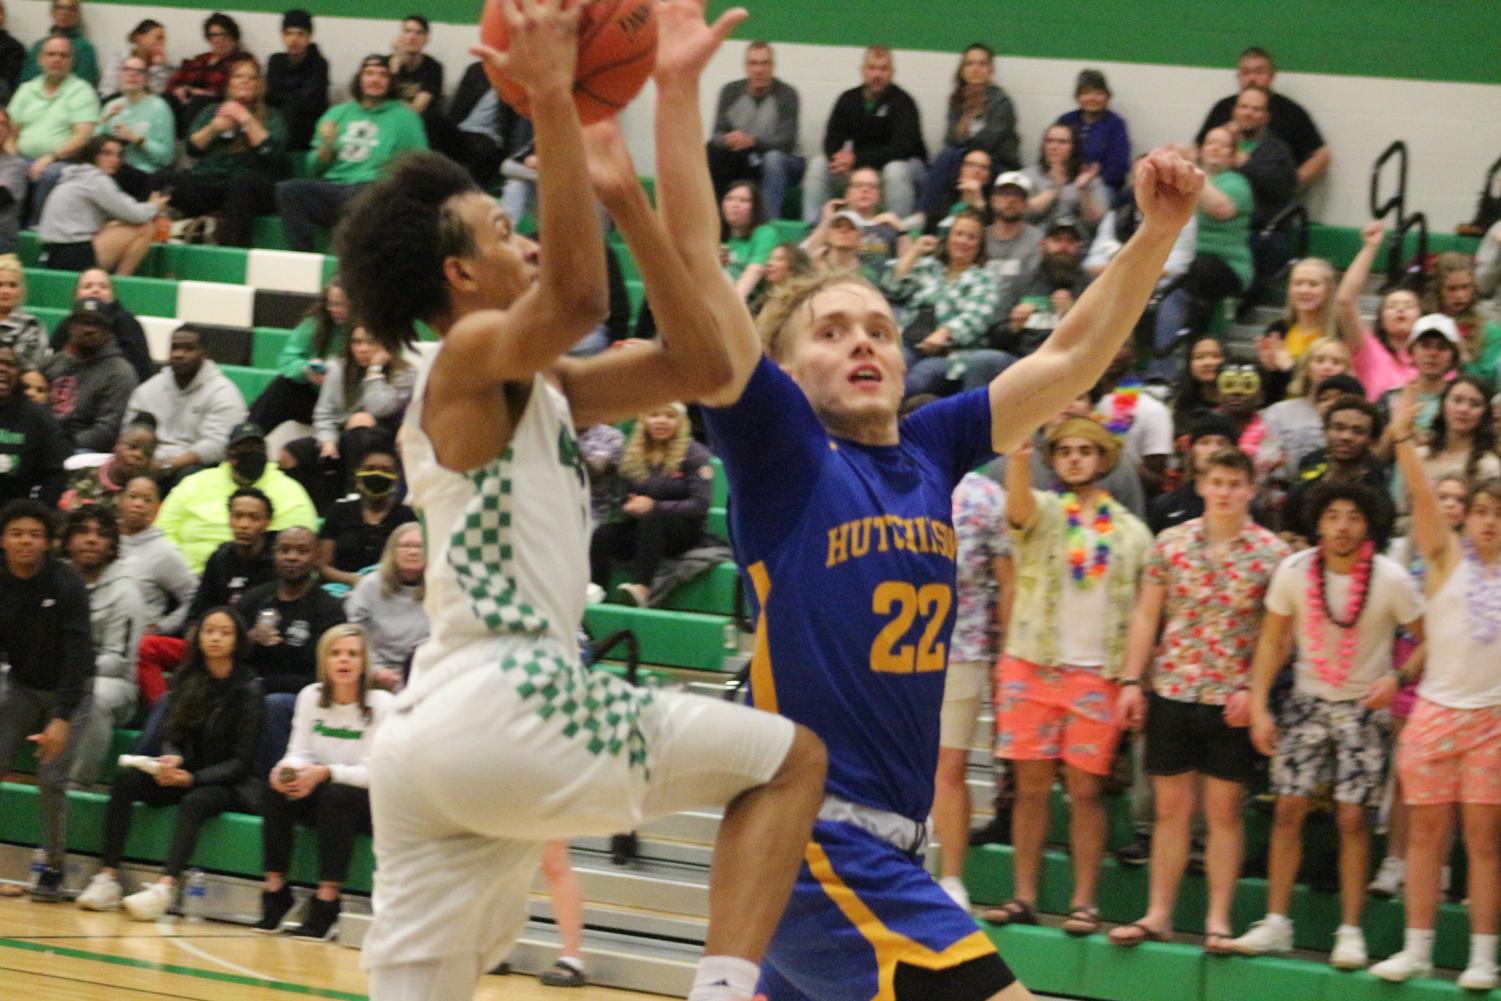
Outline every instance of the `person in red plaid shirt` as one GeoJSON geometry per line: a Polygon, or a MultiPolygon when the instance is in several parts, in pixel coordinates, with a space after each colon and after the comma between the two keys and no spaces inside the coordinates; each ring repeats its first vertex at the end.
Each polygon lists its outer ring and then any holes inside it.
{"type": "Polygon", "coordinates": [[[240,48],[240,30],[236,20],[225,14],[216,11],[205,20],[203,29],[209,50],[183,62],[168,80],[166,98],[174,109],[180,135],[204,105],[224,100],[230,70],[234,65],[253,56],[240,48]]]}

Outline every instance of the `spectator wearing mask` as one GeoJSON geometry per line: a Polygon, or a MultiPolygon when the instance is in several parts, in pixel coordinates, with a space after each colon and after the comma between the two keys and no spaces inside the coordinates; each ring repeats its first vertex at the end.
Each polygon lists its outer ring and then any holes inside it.
{"type": "Polygon", "coordinates": [[[133,477],[152,474],[157,439],[149,417],[140,421],[127,423],[114,444],[113,450],[96,465],[80,469],[73,476],[58,503],[60,510],[71,511],[98,504],[112,505],[133,477]]]}
{"type": "Polygon", "coordinates": [[[320,530],[320,572],[324,580],[352,588],[360,582],[362,574],[376,566],[391,533],[400,525],[417,520],[415,512],[400,500],[401,477],[394,439],[386,437],[368,449],[355,472],[354,481],[358,496],[337,501],[331,506],[320,530]]]}
{"type": "Polygon", "coordinates": [[[202,108],[223,101],[231,69],[241,61],[254,59],[252,55],[240,48],[241,33],[237,21],[222,12],[215,12],[203,21],[203,34],[209,50],[183,62],[168,80],[167,98],[174,108],[180,130],[185,130],[202,108]]]}
{"type": "Polygon", "coordinates": [[[763,193],[768,212],[774,217],[782,216],[786,188],[801,178],[807,164],[795,153],[799,132],[799,96],[796,89],[775,77],[774,53],[770,43],[756,39],[745,50],[745,78],[727,83],[720,91],[707,151],[710,171],[716,193],[721,198],[734,181],[753,180],[763,193]]]}
{"type": "Polygon", "coordinates": [[[292,9],[283,14],[281,29],[284,51],[272,55],[268,60],[265,96],[266,103],[279,111],[286,125],[288,150],[303,151],[310,148],[317,121],[328,108],[329,67],[316,42],[312,41],[314,26],[311,14],[303,9],[292,9]]]}
{"type": "Polygon", "coordinates": [[[166,210],[170,196],[161,192],[151,193],[145,201],[138,201],[122,190],[115,177],[122,164],[122,141],[114,137],[101,135],[90,138],[78,155],[79,162],[63,167],[42,211],[37,232],[43,246],[41,260],[45,267],[81,272],[96,267],[118,275],[132,275],[149,250],[154,238],[154,220],[166,210]]]}
{"type": "Polygon", "coordinates": [[[239,390],[208,357],[201,329],[186,323],[171,334],[168,367],[139,386],[131,396],[127,408],[127,421],[148,413],[155,421],[157,442],[154,471],[169,484],[203,467],[217,465],[224,458],[224,444],[231,430],[246,419],[247,412],[239,390]]]}
{"type": "Polygon", "coordinates": [[[677,556],[701,544],[712,493],[713,476],[708,449],[692,440],[685,406],[673,404],[642,414],[633,430],[619,468],[625,495],[614,520],[597,526],[590,545],[591,579],[596,586],[608,588],[616,561],[628,563],[630,576],[616,591],[630,605],[649,605],[653,581],[663,560],[677,556]]]}
{"type": "Polygon", "coordinates": [[[151,922],[163,917],[174,901],[178,881],[195,848],[203,823],[229,809],[256,813],[261,799],[254,770],[255,750],[262,731],[263,712],[260,685],[245,658],[248,645],[244,628],[233,609],[215,608],[205,615],[194,637],[191,653],[174,680],[170,707],[166,712],[162,750],[150,770],[122,769],[113,783],[106,812],[101,867],[76,901],[82,910],[109,911],[123,907],[132,919],[151,922]],[[136,802],[154,807],[177,806],[169,852],[159,878],[125,898],[118,876],[136,802]]]}
{"type": "MultiPolygon", "coordinates": [[[[144,382],[157,372],[157,366],[150,356],[144,330],[136,316],[117,301],[113,283],[109,273],[99,268],[91,268],[80,273],[74,291],[74,309],[84,308],[102,314],[110,325],[116,344],[137,374],[138,382],[144,382]],[[82,305],[86,300],[96,300],[86,306],[82,305]]],[[[65,318],[52,331],[50,345],[53,352],[61,351],[67,346],[69,335],[69,319],[65,318]]]]}
{"type": "Polygon", "coordinates": [[[84,33],[81,23],[81,3],[77,0],[53,0],[49,5],[51,26],[47,33],[28,49],[19,79],[23,84],[47,73],[46,44],[49,39],[59,37],[66,39],[70,44],[73,55],[74,72],[92,87],[100,84],[101,76],[96,49],[84,33]]]}
{"type": "Polygon", "coordinates": [[[289,246],[296,251],[313,251],[315,227],[332,228],[343,206],[378,176],[381,170],[402,152],[429,148],[421,120],[411,108],[393,97],[391,73],[385,57],[377,55],[366,55],[350,88],[352,99],[329,109],[317,122],[315,147],[309,152],[308,165],[313,176],[283,181],[276,186],[277,213],[282,217],[289,246]]]}
{"type": "Polygon", "coordinates": [[[81,577],[88,592],[94,668],[91,688],[71,721],[73,748],[69,778],[76,785],[86,789],[97,782],[110,747],[113,728],[127,725],[135,714],[138,696],[135,659],[145,624],[146,612],[138,586],[119,561],[119,532],[114,511],[96,505],[71,512],[62,531],[61,548],[71,566],[81,577]]]}
{"type": "MultiPolygon", "coordinates": [[[[5,558],[0,577],[0,652],[11,666],[6,683],[0,691],[0,760],[8,764],[28,740],[36,747],[45,864],[30,894],[35,901],[61,902],[68,812],[67,779],[71,764],[70,721],[87,694],[94,668],[87,591],[79,575],[52,551],[55,539],[52,513],[39,501],[19,498],[0,508],[0,553],[5,558]]],[[[4,895],[19,895],[20,888],[4,895]]]]}
{"type": "Polygon", "coordinates": [[[1308,516],[1307,503],[1312,490],[1324,484],[1356,484],[1371,490],[1382,505],[1389,508],[1386,498],[1390,479],[1390,469],[1374,454],[1373,447],[1379,436],[1380,420],[1376,407],[1362,398],[1345,395],[1329,406],[1323,415],[1324,445],[1306,455],[1295,470],[1280,521],[1281,533],[1296,545],[1306,545],[1316,536],[1316,526],[1308,516]]]}
{"type": "Polygon", "coordinates": [[[273,431],[287,420],[311,425],[320,389],[326,377],[329,360],[344,353],[348,334],[348,303],[339,278],[334,276],[325,281],[321,295],[287,338],[276,364],[278,374],[255,400],[250,412],[250,420],[263,428],[273,431]]]}
{"type": "Polygon", "coordinates": [[[128,60],[139,59],[144,67],[144,85],[149,93],[160,96],[166,93],[172,70],[166,55],[166,28],[158,21],[148,18],[138,22],[126,37],[127,46],[112,53],[98,85],[99,96],[102,102],[119,92],[118,84],[121,68],[128,60]]]}
{"type": "Polygon", "coordinates": [[[43,370],[49,381],[52,410],[76,450],[99,452],[112,450],[130,397],[137,385],[137,374],[114,341],[113,332],[99,300],[87,299],[79,303],[67,319],[68,341],[66,349],[53,355],[43,370]]]}
{"type": "Polygon", "coordinates": [[[413,520],[397,527],[386,540],[376,571],[361,578],[346,600],[345,609],[350,622],[365,629],[370,641],[371,682],[378,687],[395,691],[403,686],[410,660],[417,647],[429,637],[430,625],[423,603],[425,593],[424,578],[427,563],[421,525],[413,520]]]}
{"type": "Polygon", "coordinates": [[[15,499],[35,497],[48,507],[55,505],[66,486],[64,463],[71,450],[66,435],[48,407],[29,399],[22,389],[20,381],[21,370],[13,347],[0,343],[0,506],[15,499]]]}
{"type": "Polygon", "coordinates": [[[0,315],[0,346],[10,347],[15,355],[15,361],[23,370],[37,368],[46,363],[51,353],[47,332],[37,318],[22,307],[26,296],[26,285],[24,268],[19,257],[8,253],[0,256],[0,315]]]}
{"type": "Polygon", "coordinates": [[[317,679],[297,693],[290,739],[284,756],[270,769],[262,830],[264,884],[261,919],[254,927],[258,932],[275,934],[294,902],[285,878],[291,861],[294,825],[301,823],[314,829],[318,848],[319,883],[302,923],[289,932],[298,939],[325,940],[332,936],[340,911],[340,888],[347,879],[356,833],[371,833],[368,761],[375,733],[392,708],[393,697],[389,692],[369,689],[370,639],[358,625],[334,625],[317,640],[317,679]]]}
{"type": "Polygon", "coordinates": [[[193,120],[185,136],[187,153],[197,160],[188,170],[176,171],[161,179],[162,186],[171,188],[175,207],[183,216],[216,215],[220,217],[214,233],[220,245],[247,247],[251,244],[255,217],[275,212],[275,181],[287,174],[287,131],[281,114],[265,100],[265,81],[255,60],[243,60],[230,69],[224,102],[204,106],[193,120]]]}
{"type": "Polygon", "coordinates": [[[1266,89],[1268,96],[1269,130],[1290,148],[1297,170],[1298,188],[1307,188],[1327,172],[1331,159],[1331,152],[1309,114],[1296,102],[1273,89],[1277,69],[1271,56],[1265,49],[1253,46],[1242,52],[1237,63],[1238,92],[1217,102],[1208,113],[1196,137],[1196,142],[1201,143],[1209,130],[1231,121],[1241,92],[1249,85],[1258,85],[1266,89]]]}
{"type": "MultiPolygon", "coordinates": [[[[181,634],[191,605],[198,593],[200,580],[189,568],[181,554],[155,523],[161,504],[160,489],[154,477],[142,475],[131,478],[117,500],[121,570],[139,589],[145,612],[144,631],[146,635],[176,636],[181,634]]],[[[158,691],[151,694],[149,701],[154,704],[158,691]]]]}
{"type": "Polygon", "coordinates": [[[810,161],[804,183],[804,220],[813,225],[831,194],[841,195],[857,167],[870,167],[880,172],[887,207],[903,220],[914,212],[918,187],[925,175],[926,150],[917,104],[905,90],[893,83],[894,63],[890,48],[872,45],[864,53],[861,71],[862,85],[842,93],[833,107],[826,128],[821,154],[810,161]]]}
{"type": "Polygon", "coordinates": [[[1104,74],[1099,69],[1083,69],[1078,75],[1075,87],[1076,110],[1059,115],[1058,123],[1070,127],[1078,138],[1081,162],[1099,165],[1100,179],[1114,196],[1128,192],[1128,183],[1131,167],[1131,143],[1128,127],[1124,119],[1108,107],[1112,94],[1104,74]]]}
{"type": "Polygon", "coordinates": [[[942,218],[947,208],[947,196],[953,189],[960,175],[960,165],[970,151],[984,151],[991,172],[1020,169],[1021,164],[1014,106],[1005,91],[994,82],[995,58],[993,50],[983,43],[973,43],[964,50],[955,72],[953,88],[949,96],[943,146],[929,166],[920,206],[932,223],[942,218]]]}
{"type": "Polygon", "coordinates": [[[239,489],[253,486],[266,495],[273,507],[269,529],[273,531],[296,525],[316,525],[317,513],[302,486],[268,462],[264,431],[248,421],[235,427],[230,433],[224,462],[184,478],[166,499],[157,522],[195,571],[201,571],[213,550],[232,538],[231,526],[225,516],[226,507],[239,489]]]}

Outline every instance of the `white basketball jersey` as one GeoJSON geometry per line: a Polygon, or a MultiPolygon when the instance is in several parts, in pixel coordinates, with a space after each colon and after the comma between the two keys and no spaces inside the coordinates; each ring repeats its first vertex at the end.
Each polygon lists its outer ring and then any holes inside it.
{"type": "Polygon", "coordinates": [[[591,528],[587,471],[574,433],[567,398],[540,373],[533,377],[530,395],[508,447],[498,458],[463,474],[441,466],[421,424],[427,379],[442,348],[441,344],[424,357],[399,438],[411,505],[421,518],[427,550],[425,607],[431,626],[430,638],[416,652],[411,681],[455,652],[503,636],[534,640],[552,639],[564,650],[576,649],[576,631],[582,620],[589,574],[588,549],[591,528]]]}

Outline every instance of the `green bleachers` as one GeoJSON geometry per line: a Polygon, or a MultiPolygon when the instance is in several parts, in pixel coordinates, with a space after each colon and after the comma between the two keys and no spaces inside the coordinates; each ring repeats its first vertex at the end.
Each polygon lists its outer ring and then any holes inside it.
{"type": "Polygon", "coordinates": [[[260,369],[273,369],[280,354],[290,336],[290,330],[276,328],[256,327],[253,332],[252,367],[260,369]]]}
{"type": "Polygon", "coordinates": [[[597,640],[619,630],[630,629],[635,633],[640,647],[640,660],[644,664],[708,671],[728,671],[726,660],[738,653],[739,635],[732,619],[726,616],[660,609],[644,609],[620,605],[592,604],[585,611],[585,626],[597,640]]]}
{"type": "Polygon", "coordinates": [[[274,369],[268,369],[231,365],[221,365],[220,369],[240,390],[248,406],[252,403],[272,380],[276,377],[277,373],[274,369]]]}

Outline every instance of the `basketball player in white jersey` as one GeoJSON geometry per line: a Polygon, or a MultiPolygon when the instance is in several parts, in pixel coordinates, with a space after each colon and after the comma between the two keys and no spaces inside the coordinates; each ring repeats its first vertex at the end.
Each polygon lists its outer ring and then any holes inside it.
{"type": "MultiPolygon", "coordinates": [[[[425,605],[433,630],[370,758],[376,858],[375,916],[362,953],[374,1001],[469,998],[479,975],[503,959],[525,920],[526,901],[544,841],[624,830],[651,818],[694,808],[726,806],[710,878],[710,924],[691,998],[695,1001],[749,1001],[763,952],[787,899],[822,793],[825,759],[818,739],[785,719],[708,698],[641,690],[580,666],[574,639],[588,581],[589,506],[586,474],[572,429],[713,391],[729,374],[719,325],[648,203],[613,122],[581,130],[572,95],[580,4],[570,0],[502,0],[511,42],[509,54],[474,50],[528,89],[540,163],[540,258],[535,264],[501,209],[456,164],[429,154],[412,155],[353,203],[336,239],[346,291],[358,320],[392,353],[409,348],[420,322],[435,331],[441,344],[424,360],[400,437],[406,472],[430,551],[425,605]],[[561,356],[603,317],[607,296],[601,232],[588,193],[591,183],[637,259],[661,333],[659,343],[579,361],[561,356]]],[[[660,4],[658,79],[700,68],[739,17],[704,30],[701,0],[660,4]]],[[[701,145],[701,138],[658,118],[658,144],[701,145]]]]}

